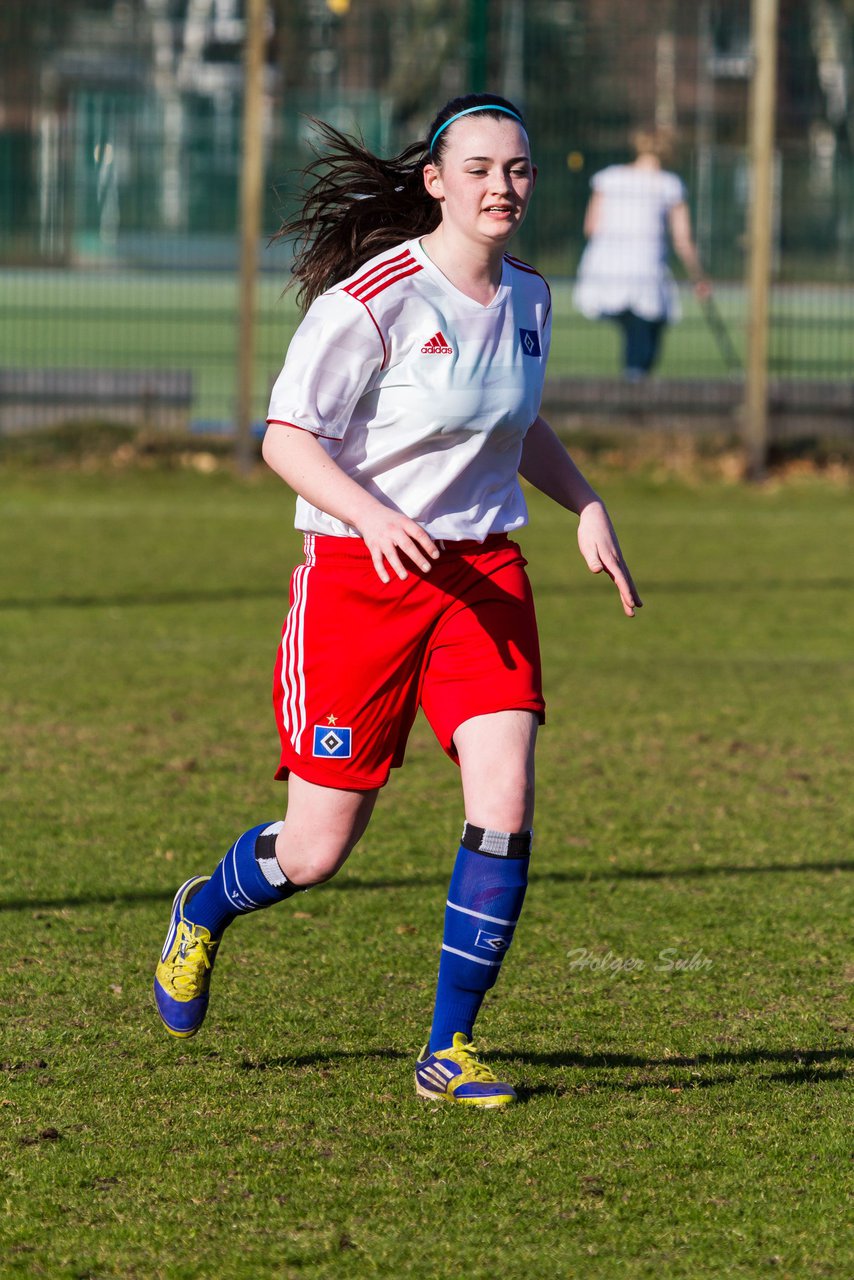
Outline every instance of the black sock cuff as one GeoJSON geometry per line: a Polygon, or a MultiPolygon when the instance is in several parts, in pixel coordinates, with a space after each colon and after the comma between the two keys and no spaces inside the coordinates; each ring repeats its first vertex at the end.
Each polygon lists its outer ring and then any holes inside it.
{"type": "Polygon", "coordinates": [[[256,837],[254,851],[256,860],[260,861],[271,859],[276,857],[276,850],[277,832],[266,833],[256,837]]]}
{"type": "Polygon", "coordinates": [[[286,896],[297,890],[291,885],[278,863],[276,856],[276,845],[277,835],[275,831],[257,836],[255,841],[254,854],[261,874],[270,886],[286,896]]]}
{"type": "Polygon", "coordinates": [[[530,856],[532,846],[533,830],[517,833],[507,833],[477,827],[465,821],[461,843],[466,849],[492,857],[503,858],[526,858],[530,856]]]}

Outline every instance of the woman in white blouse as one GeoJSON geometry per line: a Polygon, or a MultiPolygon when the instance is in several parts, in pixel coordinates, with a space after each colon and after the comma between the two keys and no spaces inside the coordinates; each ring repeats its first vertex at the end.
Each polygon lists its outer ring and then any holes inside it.
{"type": "Polygon", "coordinates": [[[656,362],[665,325],[680,318],[678,291],[667,264],[669,242],[682,261],[699,298],[707,297],[711,290],[703,274],[692,235],[690,216],[681,179],[664,167],[673,149],[673,132],[662,130],[639,130],[631,137],[636,156],[632,163],[607,167],[592,177],[592,193],[585,216],[584,229],[588,242],[580,260],[574,298],[575,305],[586,317],[612,319],[623,332],[623,370],[625,378],[638,381],[648,375],[656,362]]]}

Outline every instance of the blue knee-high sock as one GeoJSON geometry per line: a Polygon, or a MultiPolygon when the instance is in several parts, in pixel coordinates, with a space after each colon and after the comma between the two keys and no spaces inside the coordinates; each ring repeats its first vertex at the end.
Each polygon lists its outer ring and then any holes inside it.
{"type": "Polygon", "coordinates": [[[208,928],[213,938],[220,937],[225,928],[238,916],[270,906],[291,896],[305,887],[291,884],[279,867],[275,857],[275,838],[284,823],[280,821],[256,826],[243,833],[231,847],[216,868],[207,883],[192,896],[184,913],[192,923],[208,928]]]}
{"type": "Polygon", "coordinates": [[[432,1029],[429,1043],[430,1053],[451,1047],[454,1033],[461,1032],[471,1038],[473,1025],[486,991],[495,984],[505,952],[509,948],[521,910],[527,885],[532,833],[509,834],[476,828],[466,823],[450,883],[432,1029]]]}

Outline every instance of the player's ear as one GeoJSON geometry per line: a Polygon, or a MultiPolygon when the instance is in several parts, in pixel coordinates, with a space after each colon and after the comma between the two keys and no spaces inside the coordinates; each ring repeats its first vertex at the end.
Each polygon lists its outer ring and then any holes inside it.
{"type": "Polygon", "coordinates": [[[425,188],[430,196],[438,200],[443,199],[443,194],[441,174],[437,166],[432,163],[427,163],[423,169],[423,177],[425,188]]]}

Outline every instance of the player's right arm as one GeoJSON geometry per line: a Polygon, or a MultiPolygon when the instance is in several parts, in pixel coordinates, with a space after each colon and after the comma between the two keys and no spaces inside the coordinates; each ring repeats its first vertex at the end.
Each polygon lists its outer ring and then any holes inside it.
{"type": "Polygon", "coordinates": [[[413,520],[375,498],[345,472],[330,456],[312,433],[294,425],[275,423],[268,427],[262,446],[262,455],[267,465],[307,502],[358,530],[370,552],[376,572],[383,583],[391,581],[386,565],[402,580],[408,576],[400,556],[405,556],[425,572],[430,569],[430,561],[438,556],[438,550],[424,529],[413,520]]]}
{"type": "Polygon", "coordinates": [[[268,465],[306,502],[358,531],[369,550],[377,573],[383,584],[390,581],[387,565],[401,580],[408,576],[402,556],[426,571],[439,552],[427,533],[413,520],[369,493],[330,456],[318,437],[337,441],[344,437],[356,405],[385,359],[385,346],[376,323],[366,308],[340,290],[322,295],[312,304],[290,343],[283,368],[273,388],[262,454],[268,465]]]}

